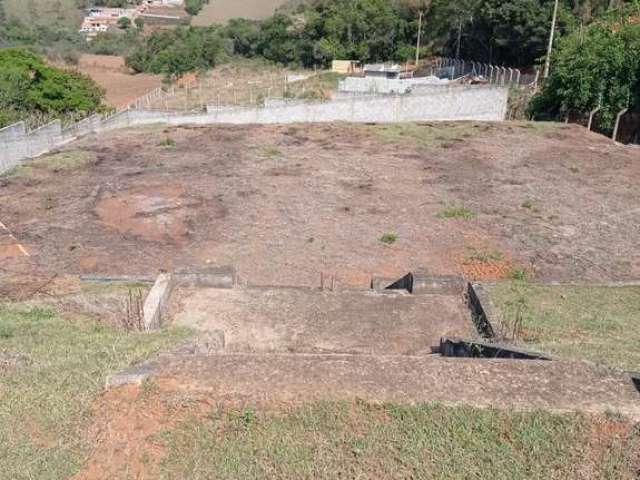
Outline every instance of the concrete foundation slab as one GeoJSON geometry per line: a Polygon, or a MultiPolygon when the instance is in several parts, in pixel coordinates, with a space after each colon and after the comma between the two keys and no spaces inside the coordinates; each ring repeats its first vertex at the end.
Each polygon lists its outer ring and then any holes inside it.
{"type": "Polygon", "coordinates": [[[440,338],[446,335],[472,337],[475,332],[469,313],[461,298],[455,296],[435,295],[410,295],[405,292],[383,294],[364,291],[348,291],[328,292],[315,289],[282,287],[277,288],[197,289],[178,289],[174,295],[174,300],[180,304],[173,315],[175,324],[190,327],[203,332],[218,330],[224,331],[226,352],[269,352],[399,354],[431,353],[432,347],[439,345],[440,338]]]}
{"type": "Polygon", "coordinates": [[[172,388],[207,392],[207,397],[220,401],[234,401],[253,404],[301,403],[316,400],[351,400],[359,398],[374,402],[392,402],[409,403],[435,401],[448,403],[523,410],[546,409],[553,411],[617,412],[640,420],[640,404],[637,393],[627,374],[602,368],[586,363],[574,363],[558,361],[516,361],[504,359],[445,358],[437,355],[414,356],[390,355],[264,354],[225,354],[205,357],[169,357],[158,371],[158,381],[162,383],[165,377],[172,388]]]}

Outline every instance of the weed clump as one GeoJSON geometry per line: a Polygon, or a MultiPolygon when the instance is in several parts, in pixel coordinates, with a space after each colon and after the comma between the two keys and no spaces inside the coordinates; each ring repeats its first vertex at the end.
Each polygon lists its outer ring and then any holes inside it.
{"type": "Polygon", "coordinates": [[[173,148],[176,146],[176,142],[172,138],[167,136],[164,139],[159,142],[159,146],[167,148],[173,148]]]}
{"type": "Polygon", "coordinates": [[[392,232],[386,232],[379,237],[379,241],[384,244],[386,245],[390,245],[395,243],[398,239],[398,235],[396,233],[392,232]]]}
{"type": "Polygon", "coordinates": [[[438,218],[453,219],[458,219],[469,220],[475,217],[475,213],[470,209],[466,207],[456,206],[452,206],[444,209],[438,214],[438,218]]]}

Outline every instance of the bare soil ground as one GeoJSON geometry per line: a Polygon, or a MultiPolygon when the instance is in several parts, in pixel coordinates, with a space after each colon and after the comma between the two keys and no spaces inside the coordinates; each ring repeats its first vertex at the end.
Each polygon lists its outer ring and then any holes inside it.
{"type": "MultiPolygon", "coordinates": [[[[461,274],[470,279],[493,279],[525,274],[544,281],[589,281],[632,280],[639,277],[640,161],[637,149],[618,146],[577,126],[520,123],[445,123],[441,124],[154,127],[115,131],[87,137],[64,147],[64,162],[54,153],[0,177],[0,219],[7,228],[0,232],[0,295],[29,297],[31,292],[64,289],[68,274],[140,275],[218,265],[234,265],[245,284],[318,286],[320,274],[335,275],[339,293],[346,287],[367,287],[373,275],[393,278],[420,269],[436,274],[461,274]]],[[[380,296],[359,304],[348,295],[321,300],[302,291],[283,297],[270,288],[258,295],[247,295],[247,290],[182,292],[176,323],[208,330],[222,329],[229,338],[228,349],[218,355],[170,353],[161,358],[157,379],[140,387],[110,391],[97,401],[91,439],[95,447],[79,478],[152,478],[156,468],[178,468],[175,458],[193,449],[194,466],[212,455],[194,450],[195,441],[182,449],[171,444],[175,426],[189,417],[201,419],[210,407],[255,405],[275,411],[315,400],[413,403],[433,400],[523,410],[534,408],[604,413],[610,409],[640,419],[636,390],[624,373],[580,362],[540,362],[440,358],[423,350],[443,333],[466,335],[469,324],[460,299],[399,297],[377,303],[380,296]]],[[[41,328],[31,320],[44,316],[37,308],[21,324],[41,328]]],[[[625,461],[621,478],[630,477],[636,463],[625,461]]],[[[509,438],[510,432],[490,425],[486,431],[509,438]]],[[[597,449],[601,431],[584,438],[597,449]]],[[[174,478],[197,478],[189,468],[174,478]]],[[[234,429],[213,432],[224,439],[234,429]]],[[[75,296],[62,307],[78,307],[75,296]]],[[[471,415],[451,424],[466,426],[471,415]]],[[[257,449],[241,458],[252,462],[257,449]]],[[[442,421],[419,421],[420,428],[442,421]]],[[[535,459],[532,464],[543,467],[549,462],[535,459]]],[[[479,436],[482,449],[492,443],[479,436]]],[[[600,478],[590,470],[582,478],[600,478]]]]}
{"type": "Polygon", "coordinates": [[[126,67],[122,57],[84,54],[80,59],[77,69],[88,75],[106,91],[106,102],[116,108],[124,108],[135,99],[162,85],[162,79],[160,75],[138,74],[131,74],[126,67]]]}
{"type": "Polygon", "coordinates": [[[206,26],[217,23],[222,24],[233,18],[263,19],[273,15],[276,9],[286,3],[288,0],[212,0],[207,4],[205,4],[201,12],[192,20],[192,24],[198,26],[206,26]]]}
{"type": "Polygon", "coordinates": [[[639,151],[615,145],[581,128],[555,125],[470,124],[401,126],[311,125],[154,128],[115,131],[85,138],[65,148],[90,152],[88,164],[72,170],[44,168],[45,157],[24,174],[0,177],[0,218],[31,255],[27,257],[3,240],[3,273],[52,273],[153,274],[163,270],[205,265],[231,265],[255,284],[317,285],[320,271],[336,274],[339,285],[366,285],[373,274],[393,277],[422,266],[435,274],[464,274],[469,278],[507,277],[514,267],[521,267],[540,280],[600,281],[633,279],[640,276],[640,253],[636,247],[640,232],[639,151]],[[393,244],[385,244],[378,239],[390,231],[398,236],[393,244]],[[469,218],[457,216],[462,206],[469,218]]]}

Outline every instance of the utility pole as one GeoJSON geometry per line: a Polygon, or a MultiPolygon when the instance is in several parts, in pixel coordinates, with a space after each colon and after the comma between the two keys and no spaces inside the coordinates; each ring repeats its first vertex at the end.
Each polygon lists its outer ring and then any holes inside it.
{"type": "Polygon", "coordinates": [[[455,58],[458,59],[460,58],[460,53],[462,34],[462,19],[459,20],[456,48],[456,53],[455,58]]]}
{"type": "Polygon", "coordinates": [[[559,4],[559,0],[555,0],[553,13],[552,20],[551,31],[550,33],[548,49],[546,58],[543,78],[547,78],[549,75],[552,51],[555,31],[556,27],[557,15],[559,4]]]}
{"type": "Polygon", "coordinates": [[[416,48],[416,55],[415,62],[416,68],[418,68],[420,51],[421,38],[422,30],[422,22],[423,14],[422,9],[419,13],[418,33],[417,37],[416,48]]]}

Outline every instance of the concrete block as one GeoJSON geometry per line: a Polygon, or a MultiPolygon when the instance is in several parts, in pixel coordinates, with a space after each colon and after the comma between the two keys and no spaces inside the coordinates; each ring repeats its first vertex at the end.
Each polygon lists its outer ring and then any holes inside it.
{"type": "Polygon", "coordinates": [[[412,274],[412,283],[410,291],[414,294],[430,294],[453,295],[461,295],[464,290],[464,280],[460,277],[452,275],[446,276],[435,276],[420,272],[416,272],[412,274]]]}
{"type": "Polygon", "coordinates": [[[164,273],[159,275],[145,300],[143,308],[144,326],[146,331],[155,330],[159,329],[162,324],[162,319],[166,305],[170,296],[173,286],[173,278],[171,274],[164,273]]]}
{"type": "Polygon", "coordinates": [[[193,287],[220,288],[233,288],[236,284],[236,271],[231,267],[208,267],[194,271],[175,273],[176,282],[182,286],[193,287]]]}
{"type": "Polygon", "coordinates": [[[139,385],[152,376],[157,367],[157,362],[154,360],[147,360],[115,374],[108,376],[106,380],[106,389],[125,385],[139,385]]]}
{"type": "Polygon", "coordinates": [[[372,277],[371,287],[374,291],[383,292],[395,291],[400,290],[410,291],[412,283],[412,274],[408,272],[408,274],[398,279],[398,278],[393,279],[380,277],[372,277]]]}

